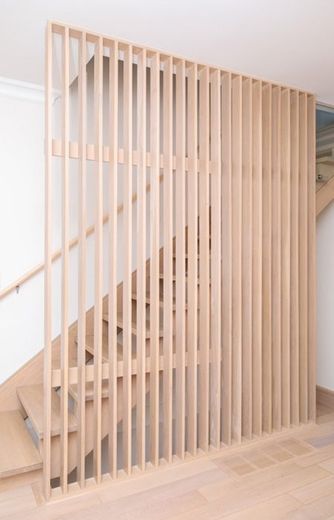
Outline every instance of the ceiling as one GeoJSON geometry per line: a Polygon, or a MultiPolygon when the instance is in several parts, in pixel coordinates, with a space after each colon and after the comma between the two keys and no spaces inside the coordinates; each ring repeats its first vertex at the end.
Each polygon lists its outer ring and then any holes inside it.
{"type": "Polygon", "coordinates": [[[47,19],[53,19],[85,27],[97,32],[126,39],[190,58],[200,62],[219,66],[297,87],[316,93],[319,101],[334,105],[334,4],[333,0],[238,0],[13,0],[0,0],[0,76],[42,84],[43,80],[44,44],[44,29],[47,19]]]}

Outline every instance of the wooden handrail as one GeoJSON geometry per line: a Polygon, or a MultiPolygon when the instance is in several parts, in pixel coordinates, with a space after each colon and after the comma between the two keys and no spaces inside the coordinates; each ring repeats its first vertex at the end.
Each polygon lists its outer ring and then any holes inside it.
{"type": "MultiPolygon", "coordinates": [[[[0,300],[9,294],[16,290],[23,284],[44,270],[44,262],[38,264],[6,287],[0,291],[0,300]]],[[[58,249],[53,253],[52,258],[53,263],[61,257],[61,249],[58,249]]],[[[79,240],[78,236],[70,240],[69,247],[71,249],[77,245],[79,240]]],[[[95,225],[92,225],[87,228],[86,233],[86,238],[93,234],[95,229],[95,225]]],[[[123,203],[118,206],[117,210],[118,214],[122,213],[124,207],[123,203]]],[[[103,225],[107,223],[109,219],[109,215],[105,214],[103,218],[103,225]]],[[[135,203],[137,200],[137,193],[134,193],[132,197],[132,203],[135,203]]],[[[147,194],[151,188],[151,184],[147,182],[146,189],[147,194]]],[[[162,181],[164,175],[160,175],[159,180],[162,181]]]]}
{"type": "Polygon", "coordinates": [[[328,181],[317,191],[316,198],[316,216],[318,216],[328,205],[328,204],[334,200],[334,177],[333,177],[328,181]]]}

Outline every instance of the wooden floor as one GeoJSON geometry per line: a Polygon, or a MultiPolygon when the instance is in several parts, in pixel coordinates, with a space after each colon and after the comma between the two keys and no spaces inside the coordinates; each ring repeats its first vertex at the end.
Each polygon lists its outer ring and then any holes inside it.
{"type": "Polygon", "coordinates": [[[334,413],[323,407],[318,412],[317,425],[310,425],[297,430],[281,433],[269,438],[219,452],[213,452],[208,456],[144,475],[135,479],[102,486],[78,496],[43,504],[38,485],[26,486],[0,493],[0,518],[11,520],[102,520],[114,518],[118,520],[217,520],[223,518],[230,520],[275,519],[334,519],[334,413]]]}

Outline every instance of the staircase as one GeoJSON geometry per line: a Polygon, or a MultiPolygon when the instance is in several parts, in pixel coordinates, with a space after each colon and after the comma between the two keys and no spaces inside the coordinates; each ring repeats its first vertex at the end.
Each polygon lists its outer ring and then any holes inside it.
{"type": "MultiPolygon", "coordinates": [[[[32,383],[17,387],[16,391],[20,409],[6,412],[0,412],[0,441],[1,445],[0,466],[0,490],[17,485],[21,482],[28,483],[38,481],[42,478],[43,457],[43,384],[32,383]]],[[[60,451],[61,411],[60,390],[52,389],[52,418],[51,435],[52,451],[51,478],[58,479],[60,472],[60,451]]],[[[68,439],[69,462],[68,469],[69,473],[74,470],[77,464],[77,455],[78,415],[77,406],[78,398],[77,385],[70,385],[69,390],[68,439]]],[[[93,450],[94,440],[91,425],[94,419],[93,383],[86,383],[86,390],[85,394],[86,402],[86,456],[93,450]]],[[[102,393],[102,439],[107,435],[108,427],[108,407],[109,395],[108,380],[103,380],[102,393]]],[[[149,387],[150,355],[149,351],[150,333],[149,311],[151,299],[147,292],[146,303],[147,316],[146,327],[146,392],[149,387]]],[[[104,301],[103,326],[102,362],[108,362],[108,302],[106,297],[104,301]]],[[[123,317],[120,309],[117,316],[118,347],[118,359],[122,368],[122,347],[123,317]]],[[[86,363],[91,364],[94,359],[94,335],[90,332],[86,337],[86,363]]],[[[117,394],[118,400],[118,422],[122,420],[123,389],[121,367],[119,373],[117,394]]],[[[137,331],[136,321],[137,313],[137,294],[133,291],[132,298],[132,335],[136,339],[137,331]]],[[[160,288],[160,329],[159,336],[162,337],[163,309],[163,289],[164,275],[161,271],[159,276],[160,288]]],[[[136,348],[133,352],[132,405],[136,407],[136,348]]],[[[77,365],[75,348],[71,353],[70,365],[77,365]]],[[[173,285],[175,285],[176,256],[174,252],[173,273],[173,285]]],[[[160,338],[160,366],[162,366],[162,342],[160,338]]],[[[149,287],[149,263],[148,261],[146,286],[149,287]]],[[[136,288],[136,271],[132,277],[132,285],[136,288]]],[[[122,283],[118,288],[118,294],[122,295],[122,283]]],[[[175,289],[174,291],[173,311],[175,314],[175,289]]],[[[87,323],[92,312],[92,308],[87,314],[87,323]]],[[[160,254],[162,266],[163,249],[160,254]]],[[[74,346],[77,346],[77,338],[75,338],[74,346]]],[[[187,254],[185,260],[187,266],[187,254]]]]}

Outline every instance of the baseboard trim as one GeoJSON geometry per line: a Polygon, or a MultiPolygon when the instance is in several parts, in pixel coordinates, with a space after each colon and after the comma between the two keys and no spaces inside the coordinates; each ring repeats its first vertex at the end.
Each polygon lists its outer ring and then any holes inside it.
{"type": "Polygon", "coordinates": [[[334,390],[333,390],[317,385],[316,390],[316,396],[317,404],[325,406],[334,410],[334,390]]]}

